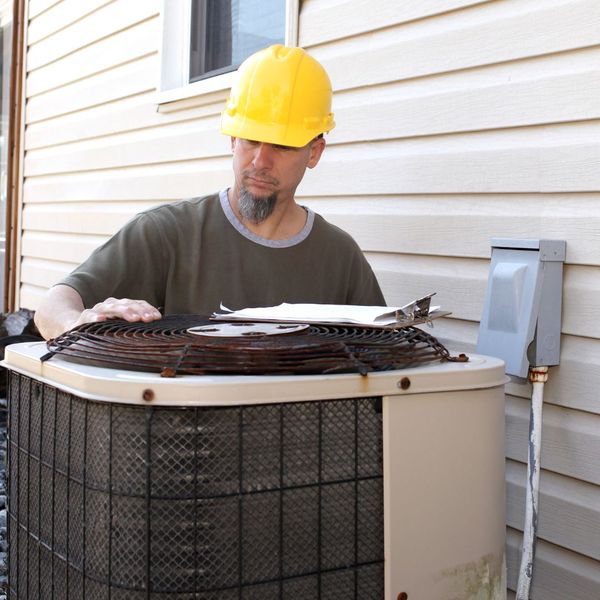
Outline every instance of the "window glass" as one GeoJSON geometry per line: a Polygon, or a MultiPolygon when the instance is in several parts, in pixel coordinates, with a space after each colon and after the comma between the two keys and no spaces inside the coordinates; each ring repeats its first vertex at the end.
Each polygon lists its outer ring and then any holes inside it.
{"type": "Polygon", "coordinates": [[[256,51],[275,43],[285,43],[286,0],[192,0],[191,38],[190,53],[190,82],[236,69],[243,60],[256,51]]]}

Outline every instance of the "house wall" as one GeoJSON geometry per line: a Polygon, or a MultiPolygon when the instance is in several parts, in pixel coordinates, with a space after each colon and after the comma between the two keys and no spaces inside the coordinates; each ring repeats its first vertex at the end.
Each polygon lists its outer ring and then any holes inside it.
{"type": "MultiPolygon", "coordinates": [[[[600,235],[600,3],[595,0],[304,0],[301,4],[298,41],[326,66],[334,83],[336,126],[321,164],[306,177],[298,198],[355,236],[375,269],[390,305],[433,291],[451,317],[437,322],[433,333],[459,350],[474,350],[487,276],[491,237],[552,238],[567,240],[561,366],[552,368],[545,395],[539,537],[533,599],[586,600],[600,596],[600,383],[600,235]]],[[[157,108],[155,91],[158,79],[160,26],[158,0],[29,0],[27,93],[19,304],[35,309],[44,290],[70,271],[135,212],[166,201],[216,191],[230,183],[229,142],[217,132],[225,91],[157,108]]],[[[514,590],[523,518],[526,447],[530,386],[512,381],[507,387],[507,497],[509,586],[514,590]]]]}
{"type": "MultiPolygon", "coordinates": [[[[491,237],[566,239],[561,367],[551,368],[545,395],[539,533],[532,598],[547,600],[587,600],[600,596],[600,395],[599,243],[600,213],[600,2],[535,0],[376,2],[353,0],[310,0],[302,3],[299,41],[327,66],[334,82],[337,128],[331,135],[327,158],[318,175],[303,187],[307,203],[352,233],[366,251],[390,303],[396,304],[432,291],[453,316],[436,325],[433,332],[453,347],[474,350],[489,267],[491,237]]],[[[515,590],[524,515],[530,385],[514,382],[507,384],[506,411],[507,550],[509,587],[515,590]]]]}

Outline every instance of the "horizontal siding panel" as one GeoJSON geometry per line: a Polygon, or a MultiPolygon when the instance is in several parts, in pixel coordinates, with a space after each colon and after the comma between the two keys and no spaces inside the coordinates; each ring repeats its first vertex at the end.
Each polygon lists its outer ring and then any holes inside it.
{"type": "Polygon", "coordinates": [[[85,235],[74,233],[41,232],[28,230],[23,233],[21,241],[21,253],[23,257],[49,260],[72,264],[73,267],[84,261],[96,247],[100,246],[109,236],[85,235]]]}
{"type": "Polygon", "coordinates": [[[72,271],[72,265],[68,264],[36,259],[23,258],[21,265],[21,280],[23,283],[33,285],[37,287],[50,287],[67,275],[72,271]]]}
{"type": "Polygon", "coordinates": [[[75,232],[83,236],[102,236],[106,238],[114,233],[136,214],[160,203],[157,202],[104,202],[102,203],[83,203],[48,205],[26,205],[23,210],[22,218],[23,226],[26,231],[22,237],[27,240],[27,235],[34,234],[39,237],[33,239],[44,240],[49,233],[52,239],[67,239],[75,232]]]}
{"type": "Polygon", "coordinates": [[[596,192],[600,187],[600,122],[596,121],[581,126],[573,125],[529,128],[450,136],[431,137],[393,142],[377,142],[354,145],[330,147],[326,158],[320,166],[320,178],[303,182],[300,189],[302,194],[309,195],[435,194],[596,192]]]}
{"type": "MultiPolygon", "coordinates": [[[[597,392],[600,388],[600,340],[568,335],[561,335],[561,365],[550,368],[548,381],[545,385],[544,396],[544,404],[551,404],[568,409],[573,409],[600,415],[600,396],[597,392]]],[[[437,338],[455,354],[462,352],[475,354],[479,330],[479,323],[459,319],[453,316],[435,320],[432,328],[427,327],[426,330],[437,338]]],[[[513,377],[506,385],[506,393],[530,401],[532,393],[531,385],[513,377]]],[[[403,294],[389,298],[384,286],[384,292],[389,305],[399,304],[407,295],[403,294]]],[[[434,300],[445,308],[451,300],[447,297],[438,293],[434,300]]]]}
{"type": "Polygon", "coordinates": [[[460,70],[593,46],[600,43],[600,31],[597,26],[600,16],[600,4],[595,0],[577,0],[559,3],[531,3],[515,0],[507,2],[496,2],[454,15],[420,21],[407,26],[390,28],[372,34],[340,41],[333,45],[315,48],[313,53],[326,67],[336,91],[460,70]]]}
{"type": "Polygon", "coordinates": [[[24,284],[19,287],[19,296],[18,301],[20,307],[36,311],[47,290],[47,287],[40,287],[24,284]]]}
{"type": "MultiPolygon", "coordinates": [[[[439,299],[444,298],[444,308],[451,311],[456,318],[467,320],[480,321],[489,271],[489,261],[412,255],[378,254],[370,252],[369,259],[386,294],[386,298],[389,304],[391,298],[404,298],[402,304],[415,297],[436,291],[439,299]]],[[[566,334],[596,338],[600,337],[600,309],[596,299],[600,293],[600,269],[567,265],[564,270],[563,289],[563,315],[562,332],[566,334]]]]}
{"type": "MultiPolygon", "coordinates": [[[[576,336],[562,335],[561,342],[561,365],[550,368],[548,381],[545,385],[544,396],[544,404],[552,404],[565,408],[589,412],[600,416],[600,396],[597,392],[600,388],[600,341],[576,336]]],[[[480,323],[458,319],[454,316],[435,320],[432,328],[425,329],[437,338],[455,354],[462,352],[475,353],[480,323]]],[[[513,378],[506,385],[506,393],[530,401],[532,393],[531,385],[513,378]]],[[[396,305],[406,295],[390,300],[386,293],[386,299],[390,305],[396,305]]],[[[440,295],[435,298],[444,307],[448,304],[448,299],[440,295]]]]}
{"type": "Polygon", "coordinates": [[[30,178],[25,181],[23,192],[25,204],[38,202],[89,201],[173,200],[210,194],[230,186],[232,178],[230,160],[224,161],[208,159],[201,161],[190,161],[186,163],[160,164],[150,168],[138,167],[104,172],[30,178]]]}
{"type": "Polygon", "coordinates": [[[301,10],[299,20],[299,45],[305,47],[339,38],[341,36],[351,36],[381,28],[425,18],[449,11],[484,3],[490,0],[404,0],[400,2],[390,2],[386,0],[338,0],[334,1],[314,0],[306,0],[301,3],[301,10]],[[340,15],[344,15],[343,30],[339,29],[340,15]]]}
{"type": "Polygon", "coordinates": [[[73,112],[149,91],[154,90],[156,81],[157,55],[152,55],[103,73],[92,78],[73,83],[29,99],[26,106],[26,120],[28,124],[73,112]]]}
{"type": "MultiPolygon", "coordinates": [[[[538,539],[542,539],[600,561],[600,487],[548,472],[541,472],[538,522],[538,539]]],[[[508,460],[506,470],[507,498],[507,525],[522,531],[525,517],[525,490],[527,478],[527,465],[508,460]]]]}
{"type": "MultiPolygon", "coordinates": [[[[433,92],[423,85],[421,91],[405,97],[410,92],[401,84],[384,91],[380,86],[349,93],[333,107],[338,125],[329,138],[332,143],[400,138],[523,126],[593,119],[600,118],[600,106],[596,99],[600,96],[600,47],[592,57],[589,53],[578,53],[585,56],[586,63],[579,72],[540,75],[535,70],[538,65],[528,64],[529,80],[521,81],[504,73],[508,66],[497,69],[503,80],[494,85],[490,83],[496,78],[495,68],[486,69],[481,75],[482,81],[471,82],[460,73],[453,76],[453,80],[443,82],[433,78],[437,92],[433,92]]],[[[546,58],[547,63],[553,65],[556,61],[546,58]]]]}
{"type": "MultiPolygon", "coordinates": [[[[402,102],[420,97],[424,99],[438,97],[443,94],[460,94],[466,91],[483,92],[489,88],[498,88],[514,86],[533,85],[539,80],[545,81],[563,93],[568,92],[555,84],[555,80],[598,71],[598,59],[600,55],[600,47],[597,45],[549,55],[536,56],[506,63],[498,63],[465,70],[435,73],[430,76],[408,80],[393,81],[385,84],[335,92],[334,97],[334,108],[346,109],[370,102],[380,102],[385,103],[402,102]]],[[[593,105],[593,96],[581,96],[581,101],[587,106],[593,105]]],[[[530,106],[522,98],[524,110],[530,110],[530,106]]],[[[537,97],[533,95],[529,100],[538,101],[537,97]]],[[[512,102],[520,101],[515,98],[512,102]]]]}
{"type": "MultiPolygon", "coordinates": [[[[438,339],[454,353],[475,353],[479,327],[479,323],[459,319],[455,318],[441,318],[433,321],[432,326],[422,325],[421,327],[438,339]]],[[[444,308],[448,299],[441,297],[436,297],[436,301],[444,308]]]]}
{"type": "MultiPolygon", "coordinates": [[[[41,14],[39,12],[39,7],[34,7],[34,12],[30,14],[30,21],[28,25],[27,41],[30,46],[72,24],[114,0],[86,0],[83,2],[80,0],[63,0],[51,6],[41,14]]],[[[36,2],[30,2],[30,5],[40,4],[36,2]]]]}
{"type": "Polygon", "coordinates": [[[25,133],[25,150],[49,147],[132,131],[187,121],[192,121],[210,116],[218,116],[224,104],[225,94],[216,102],[194,107],[188,110],[169,113],[158,113],[154,101],[156,92],[152,91],[131,97],[113,101],[108,104],[81,110],[76,113],[58,116],[48,120],[30,124],[25,133]]]}
{"type": "MultiPolygon", "coordinates": [[[[301,201],[352,234],[359,244],[370,251],[486,258],[490,256],[490,242],[493,237],[567,239],[567,262],[573,264],[587,264],[600,266],[600,245],[597,240],[600,229],[600,194],[522,194],[514,195],[480,194],[402,196],[397,194],[382,197],[365,192],[363,196],[321,198],[312,196],[302,196],[301,201]],[[518,218],[515,218],[515,206],[518,206],[518,218]]],[[[398,188],[402,188],[402,173],[399,173],[398,188]]],[[[315,171],[322,173],[320,165],[315,171]]]]}
{"type": "Polygon", "coordinates": [[[486,284],[489,265],[488,261],[425,256],[384,254],[369,254],[369,260],[386,295],[399,300],[401,306],[415,298],[434,292],[438,293],[433,300],[434,304],[442,303],[444,310],[452,311],[454,317],[460,319],[478,320],[481,315],[483,298],[486,284]]]}
{"type": "Polygon", "coordinates": [[[29,0],[28,5],[28,15],[31,20],[35,17],[48,10],[55,5],[59,4],[63,0],[29,0]]]}
{"type": "MultiPolygon", "coordinates": [[[[598,303],[594,298],[600,291],[600,269],[584,267],[573,267],[567,266],[564,273],[563,290],[563,318],[562,331],[571,335],[595,338],[600,338],[600,308],[598,303]]],[[[569,365],[573,367],[573,361],[578,359],[571,356],[569,365]]],[[[589,375],[595,374],[593,367],[589,375]]],[[[581,367],[576,374],[582,373],[581,367]]]]}
{"type": "MultiPolygon", "coordinates": [[[[538,192],[589,191],[600,189],[600,121],[593,121],[582,127],[578,124],[547,127],[535,127],[510,131],[464,134],[451,137],[366,143],[363,148],[331,145],[319,170],[320,177],[314,179],[315,184],[337,193],[416,193],[538,192]],[[340,189],[342,175],[346,182],[345,189],[340,189]],[[394,169],[389,168],[391,160],[396,164],[394,169]],[[357,180],[363,185],[356,190],[357,180]]],[[[98,104],[115,99],[116,90],[105,90],[103,97],[97,95],[100,85],[93,80],[84,82],[80,90],[84,94],[70,100],[74,109],[83,108],[92,103],[98,104]]],[[[155,56],[133,63],[141,68],[135,70],[135,80],[129,79],[127,88],[119,89],[121,96],[141,92],[149,73],[148,64],[154,64],[155,56]]],[[[67,96],[74,84],[49,93],[67,96]]],[[[218,137],[218,118],[215,118],[211,133],[218,137]]],[[[314,192],[307,184],[302,184],[302,194],[314,192]]],[[[30,112],[44,107],[34,105],[35,98],[30,101],[30,112]]],[[[43,112],[38,111],[37,118],[44,118],[43,112]]],[[[129,72],[130,64],[122,68],[129,72]]],[[[73,171],[79,167],[74,163],[73,171]]]]}
{"type": "MultiPolygon", "coordinates": [[[[575,336],[563,335],[561,339],[561,348],[560,365],[552,367],[549,371],[549,377],[544,390],[544,403],[600,414],[600,396],[597,392],[600,388],[600,340],[575,336]]],[[[532,389],[530,383],[520,383],[516,379],[507,384],[507,393],[530,400],[532,393],[532,389]]]]}
{"type": "Polygon", "coordinates": [[[69,25],[56,34],[44,39],[28,48],[27,70],[32,71],[59,59],[83,47],[159,14],[159,0],[147,0],[143,2],[132,2],[128,0],[115,0],[80,20],[69,25]]]}
{"type": "Polygon", "coordinates": [[[158,163],[190,160],[198,158],[209,158],[217,155],[230,157],[231,153],[229,139],[218,131],[218,120],[212,117],[208,119],[198,119],[193,121],[173,124],[169,127],[149,128],[129,133],[28,152],[25,159],[24,169],[26,177],[59,173],[72,173],[158,163]]]}
{"type": "Polygon", "coordinates": [[[600,305],[597,300],[600,293],[600,269],[585,267],[567,267],[564,274],[563,291],[563,323],[562,332],[589,337],[600,338],[600,305]]]}
{"type": "MultiPolygon", "coordinates": [[[[592,600],[599,597],[600,587],[600,562],[540,540],[537,546],[535,560],[533,585],[531,591],[531,600],[592,600]]],[[[507,534],[507,550],[508,584],[511,589],[516,589],[520,558],[520,551],[522,543],[522,536],[509,527],[507,534]]]]}
{"type": "MultiPolygon", "coordinates": [[[[546,404],[543,409],[543,424],[541,462],[542,468],[591,483],[600,485],[600,423],[600,416],[546,404]]],[[[506,448],[507,458],[526,463],[528,439],[530,401],[507,395],[506,410],[506,435],[507,441],[506,448]]]]}
{"type": "MultiPolygon", "coordinates": [[[[545,385],[544,396],[544,404],[551,404],[565,408],[589,412],[600,416],[600,396],[597,392],[600,388],[600,340],[568,335],[561,335],[561,365],[550,368],[548,381],[545,385]]],[[[459,319],[453,316],[435,320],[432,328],[425,329],[437,338],[455,354],[462,352],[475,353],[479,330],[479,323],[459,319]]],[[[513,377],[506,385],[506,393],[530,401],[532,393],[531,385],[513,377]]],[[[388,298],[387,290],[383,288],[389,305],[400,303],[406,294],[396,297],[388,298]]],[[[444,307],[448,305],[449,299],[439,293],[434,299],[444,307]]]]}
{"type": "Polygon", "coordinates": [[[29,98],[36,95],[85,78],[108,69],[124,64],[156,52],[160,37],[159,22],[157,18],[143,23],[95,43],[84,47],[69,55],[29,74],[27,78],[26,93],[29,98]]]}
{"type": "MultiPolygon", "coordinates": [[[[545,393],[545,402],[600,414],[600,363],[600,340],[580,337],[563,336],[561,352],[561,364],[550,369],[550,374],[545,393]]],[[[596,467],[600,470],[600,466],[596,467]]]]}

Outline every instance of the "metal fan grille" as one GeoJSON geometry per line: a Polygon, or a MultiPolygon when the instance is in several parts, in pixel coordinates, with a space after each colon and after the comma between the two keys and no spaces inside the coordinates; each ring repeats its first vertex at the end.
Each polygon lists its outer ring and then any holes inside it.
{"type": "Polygon", "coordinates": [[[369,372],[404,368],[437,360],[465,360],[462,356],[458,358],[451,357],[447,349],[432,336],[419,328],[409,327],[393,330],[337,325],[312,325],[303,331],[274,336],[270,335],[226,338],[200,336],[189,332],[190,328],[210,324],[209,319],[195,315],[172,315],[151,323],[130,323],[123,321],[109,321],[83,325],[48,342],[49,353],[42,358],[46,360],[57,354],[74,361],[100,366],[141,371],[160,372],[164,377],[179,374],[302,374],[358,372],[365,375],[369,372]]]}

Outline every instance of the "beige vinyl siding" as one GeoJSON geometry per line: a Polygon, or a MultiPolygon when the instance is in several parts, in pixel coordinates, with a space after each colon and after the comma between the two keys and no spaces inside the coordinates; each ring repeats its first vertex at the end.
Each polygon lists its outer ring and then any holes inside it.
{"type": "MultiPolygon", "coordinates": [[[[549,543],[542,539],[538,543],[536,551],[536,581],[539,577],[537,573],[543,572],[543,583],[536,584],[533,598],[542,598],[546,600],[569,600],[573,599],[592,600],[598,597],[598,590],[600,586],[600,573],[597,562],[598,561],[549,543]]],[[[508,580],[509,589],[516,589],[519,564],[521,534],[510,527],[507,534],[507,548],[508,580]]],[[[508,593],[507,600],[514,600],[516,595],[508,593]]]]}
{"type": "Polygon", "coordinates": [[[95,0],[91,2],[65,0],[61,2],[29,2],[27,97],[21,251],[20,305],[35,308],[43,291],[66,274],[135,213],[161,202],[213,192],[229,184],[229,141],[217,133],[219,112],[226,93],[213,94],[213,101],[205,99],[201,106],[159,114],[155,101],[159,67],[160,22],[158,0],[140,3],[129,0],[95,0]]]}
{"type": "MultiPolygon", "coordinates": [[[[299,200],[350,232],[363,248],[376,271],[389,303],[403,303],[418,295],[437,290],[437,300],[454,314],[436,324],[433,333],[458,350],[474,351],[487,278],[491,237],[554,238],[567,240],[561,366],[552,368],[545,394],[539,537],[533,599],[587,600],[600,596],[600,340],[600,57],[600,2],[593,0],[306,0],[300,3],[299,42],[326,65],[335,89],[334,107],[337,124],[320,165],[308,174],[299,191],[299,200]]],[[[20,305],[35,309],[44,290],[72,269],[134,213],[161,202],[212,192],[228,185],[231,177],[229,143],[217,130],[225,91],[157,107],[155,103],[159,68],[159,0],[30,0],[20,291],[20,305]]],[[[515,380],[507,385],[507,506],[509,586],[514,590],[523,517],[527,424],[531,387],[515,380]]]]}
{"type": "MultiPolygon", "coordinates": [[[[551,368],[545,395],[539,542],[532,598],[586,600],[600,596],[600,401],[600,309],[597,301],[600,284],[600,57],[600,3],[589,1],[533,1],[365,3],[313,0],[304,2],[300,23],[300,44],[314,44],[313,53],[326,64],[334,83],[337,122],[320,175],[302,187],[307,203],[353,234],[367,253],[390,303],[401,303],[420,294],[437,291],[439,302],[454,313],[432,332],[457,349],[474,351],[489,267],[491,237],[567,239],[561,367],[551,368]]],[[[527,438],[531,385],[514,381],[507,385],[507,504],[509,588],[515,589],[523,525],[527,438]]]]}

